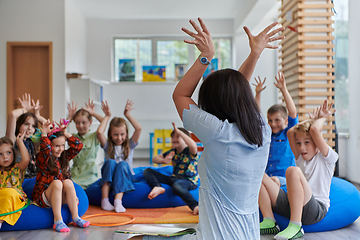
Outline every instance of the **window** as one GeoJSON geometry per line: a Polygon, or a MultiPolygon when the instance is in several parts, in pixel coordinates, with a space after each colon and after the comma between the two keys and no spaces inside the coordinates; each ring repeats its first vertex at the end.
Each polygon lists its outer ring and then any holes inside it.
{"type": "Polygon", "coordinates": [[[175,64],[188,64],[189,52],[187,44],[182,41],[175,41],[169,40],[171,41],[157,41],[157,64],[166,67],[166,78],[169,79],[175,79],[175,64]]]}
{"type": "Polygon", "coordinates": [[[119,59],[135,59],[135,79],[142,79],[142,65],[152,65],[152,43],[150,39],[115,39],[114,43],[115,45],[115,53],[114,57],[115,61],[115,80],[119,82],[119,66],[120,68],[119,59]]]}
{"type": "MultiPolygon", "coordinates": [[[[119,63],[121,59],[133,59],[135,63],[135,81],[140,82],[142,81],[142,66],[153,65],[165,66],[166,75],[166,79],[171,81],[175,79],[175,67],[177,63],[186,67],[185,72],[199,55],[199,52],[195,46],[184,43],[182,38],[176,39],[154,38],[137,38],[139,39],[131,38],[126,39],[114,38],[114,71],[115,75],[114,80],[119,82],[119,69],[120,65],[119,63]]],[[[216,50],[214,58],[218,58],[218,67],[219,69],[231,67],[231,61],[232,57],[231,50],[231,38],[214,38],[213,40],[216,50]]]]}
{"type": "MultiPolygon", "coordinates": [[[[218,60],[218,69],[230,68],[231,66],[231,42],[229,38],[216,38],[218,39],[213,39],[213,41],[215,48],[215,54],[213,58],[219,59],[218,60]]],[[[199,56],[200,52],[196,47],[195,49],[195,58],[197,58],[199,56]]]]}
{"type": "Polygon", "coordinates": [[[349,128],[349,115],[348,80],[349,82],[348,75],[348,0],[334,0],[334,5],[335,13],[334,20],[335,49],[335,102],[337,111],[335,115],[336,119],[336,126],[339,131],[347,131],[349,128]]]}

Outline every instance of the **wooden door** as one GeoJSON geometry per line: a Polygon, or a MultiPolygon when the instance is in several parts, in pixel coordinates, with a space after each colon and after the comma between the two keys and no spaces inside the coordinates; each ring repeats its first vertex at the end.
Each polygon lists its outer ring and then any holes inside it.
{"type": "Polygon", "coordinates": [[[18,99],[22,97],[24,93],[30,93],[32,99],[36,100],[39,99],[42,106],[41,115],[47,119],[52,118],[52,42],[8,42],[7,45],[7,113],[11,112],[14,109],[21,107],[20,103],[18,99]]]}

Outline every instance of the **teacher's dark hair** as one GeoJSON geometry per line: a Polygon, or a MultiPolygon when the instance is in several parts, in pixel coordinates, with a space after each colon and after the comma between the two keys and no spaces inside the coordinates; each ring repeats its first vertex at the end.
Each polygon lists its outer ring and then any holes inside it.
{"type": "Polygon", "coordinates": [[[264,125],[258,106],[255,100],[248,81],[241,73],[232,69],[224,69],[212,73],[205,79],[199,90],[198,104],[200,108],[223,121],[228,120],[229,123],[236,123],[237,127],[244,138],[248,143],[262,146],[263,136],[262,130],[264,125]]]}

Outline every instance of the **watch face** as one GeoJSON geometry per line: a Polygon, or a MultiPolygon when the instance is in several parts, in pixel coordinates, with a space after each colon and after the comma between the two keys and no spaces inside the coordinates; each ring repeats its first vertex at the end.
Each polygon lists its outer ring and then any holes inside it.
{"type": "Polygon", "coordinates": [[[201,57],[200,60],[201,63],[204,64],[208,65],[210,63],[207,59],[206,57],[201,57]]]}

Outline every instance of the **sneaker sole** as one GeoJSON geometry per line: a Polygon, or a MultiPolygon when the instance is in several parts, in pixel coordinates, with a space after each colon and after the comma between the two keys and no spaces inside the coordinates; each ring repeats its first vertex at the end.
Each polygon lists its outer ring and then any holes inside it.
{"type": "Polygon", "coordinates": [[[278,225],[275,225],[275,226],[271,228],[261,229],[260,228],[260,233],[261,235],[272,234],[276,234],[280,232],[280,229],[278,225]]]}

